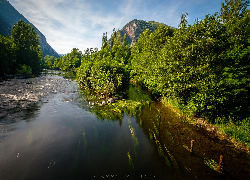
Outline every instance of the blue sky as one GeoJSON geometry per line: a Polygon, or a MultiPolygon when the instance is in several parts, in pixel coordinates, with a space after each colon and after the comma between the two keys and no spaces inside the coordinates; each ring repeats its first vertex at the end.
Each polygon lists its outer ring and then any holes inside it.
{"type": "Polygon", "coordinates": [[[125,24],[134,19],[149,21],[153,20],[159,22],[164,23],[173,27],[177,27],[180,22],[181,14],[187,12],[189,24],[193,24],[195,19],[203,19],[206,14],[213,14],[220,11],[221,2],[225,0],[40,0],[8,0],[12,5],[32,23],[44,34],[49,44],[60,54],[70,53],[73,48],[78,48],[82,51],[86,50],[86,48],[96,47],[100,49],[101,46],[102,34],[107,31],[109,38],[114,27],[117,30],[122,28],[125,24]]]}

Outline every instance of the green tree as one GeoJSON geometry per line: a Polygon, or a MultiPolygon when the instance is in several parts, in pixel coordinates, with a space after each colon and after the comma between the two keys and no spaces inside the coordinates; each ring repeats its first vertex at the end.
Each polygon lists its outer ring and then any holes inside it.
{"type": "Polygon", "coordinates": [[[249,59],[250,41],[250,17],[247,8],[248,2],[240,0],[226,0],[222,5],[221,14],[208,15],[201,21],[197,21],[192,25],[188,25],[186,14],[182,15],[180,24],[178,29],[170,29],[165,31],[163,27],[159,27],[153,34],[148,29],[142,33],[135,47],[132,48],[131,63],[131,77],[159,95],[174,99],[185,108],[191,109],[194,115],[204,116],[214,120],[217,117],[224,117],[235,120],[249,117],[250,111],[250,96],[249,92],[250,76],[248,72],[250,71],[249,59]]]}
{"type": "Polygon", "coordinates": [[[53,64],[53,56],[46,55],[43,59],[43,62],[46,69],[51,69],[51,68],[53,64]]]}
{"type": "Polygon", "coordinates": [[[36,75],[40,73],[41,69],[42,52],[40,46],[39,37],[35,31],[34,27],[30,27],[32,26],[30,24],[26,24],[24,21],[20,20],[20,21],[14,24],[12,29],[11,36],[12,39],[15,44],[17,49],[16,52],[16,68],[19,68],[19,66],[24,64],[31,67],[32,69],[32,73],[36,75]]]}
{"type": "Polygon", "coordinates": [[[12,39],[8,36],[5,37],[5,36],[0,35],[0,77],[4,78],[4,75],[7,74],[15,73],[15,66],[14,66],[16,62],[16,58],[15,51],[16,47],[12,39]]]}
{"type": "Polygon", "coordinates": [[[164,71],[166,63],[160,58],[160,54],[161,50],[169,40],[169,39],[173,34],[174,29],[169,27],[160,25],[152,34],[150,30],[145,30],[140,36],[140,38],[137,43],[133,50],[131,64],[132,69],[131,72],[131,77],[135,80],[140,82],[148,88],[153,90],[153,93],[160,94],[164,93],[165,80],[165,76],[164,71]]]}
{"type": "Polygon", "coordinates": [[[107,32],[105,33],[103,33],[102,42],[102,49],[103,49],[108,46],[109,46],[109,44],[107,38],[107,32]]]}
{"type": "Polygon", "coordinates": [[[43,68],[50,69],[57,69],[58,71],[59,67],[58,66],[59,58],[57,58],[53,56],[46,55],[43,59],[42,61],[43,63],[43,68]]]}
{"type": "MultiPolygon", "coordinates": [[[[111,46],[109,46],[105,33],[103,34],[102,43],[102,48],[99,52],[96,48],[94,52],[92,49],[87,49],[84,54],[81,61],[81,65],[77,72],[77,79],[80,85],[84,88],[91,89],[95,91],[95,92],[99,94],[103,93],[106,97],[114,94],[125,89],[126,85],[129,80],[129,76],[127,64],[130,57],[130,48],[126,44],[122,42],[122,37],[121,39],[120,31],[116,32],[115,33],[115,29],[111,37],[111,46]]],[[[126,36],[124,39],[126,40],[126,36]]]]}
{"type": "Polygon", "coordinates": [[[71,71],[76,72],[78,67],[80,67],[81,64],[82,52],[78,50],[80,49],[74,48],[73,48],[71,52],[72,53],[69,53],[62,57],[60,59],[57,66],[60,67],[61,70],[66,71],[71,71]]]}
{"type": "Polygon", "coordinates": [[[250,53],[249,49],[250,45],[250,12],[247,8],[249,2],[240,0],[225,0],[225,3],[222,3],[221,13],[220,16],[221,20],[224,24],[226,29],[224,36],[225,36],[227,46],[225,50],[224,61],[223,59],[224,68],[221,73],[223,78],[220,81],[220,85],[221,93],[224,97],[222,110],[229,116],[233,118],[244,118],[249,117],[250,113],[250,73],[250,60],[249,62],[250,53]]]}

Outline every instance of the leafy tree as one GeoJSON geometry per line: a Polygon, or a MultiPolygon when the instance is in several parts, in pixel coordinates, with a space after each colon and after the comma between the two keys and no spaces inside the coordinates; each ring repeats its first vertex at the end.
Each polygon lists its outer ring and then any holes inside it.
{"type": "Polygon", "coordinates": [[[32,77],[32,68],[30,66],[26,66],[25,64],[23,65],[22,65],[18,73],[23,75],[24,77],[28,78],[32,77]]]}
{"type": "Polygon", "coordinates": [[[61,70],[66,71],[71,71],[76,72],[78,67],[80,67],[81,64],[82,52],[78,50],[80,49],[74,48],[73,48],[71,52],[60,58],[59,62],[57,64],[58,68],[59,66],[61,70]]]}
{"type": "Polygon", "coordinates": [[[59,65],[58,67],[59,59],[60,58],[53,58],[54,62],[53,61],[52,69],[59,70],[59,65]]]}
{"type": "Polygon", "coordinates": [[[16,62],[15,48],[16,48],[15,44],[14,44],[12,39],[8,36],[1,36],[0,34],[0,77],[4,78],[5,74],[10,74],[14,72],[14,65],[16,62]]]}
{"type": "Polygon", "coordinates": [[[77,72],[77,79],[82,87],[85,88],[94,90],[97,94],[105,94],[106,97],[110,96],[124,89],[129,80],[129,76],[127,64],[130,57],[130,48],[126,44],[121,41],[123,41],[120,34],[120,31],[116,32],[115,33],[115,29],[111,37],[111,43],[110,47],[107,38],[107,34],[103,33],[102,44],[102,48],[99,52],[96,48],[95,52],[91,49],[87,49],[81,60],[81,65],[77,72]]]}
{"type": "Polygon", "coordinates": [[[109,46],[109,44],[107,38],[107,32],[105,33],[103,33],[102,42],[102,49],[103,49],[108,46],[109,46]]]}
{"type": "Polygon", "coordinates": [[[142,33],[135,47],[132,48],[131,63],[131,77],[145,86],[153,91],[152,92],[178,101],[178,103],[190,109],[196,115],[208,117],[212,119],[219,117],[224,117],[233,119],[234,120],[248,118],[250,113],[249,100],[249,80],[250,82],[249,73],[249,46],[250,41],[249,34],[249,10],[247,10],[248,1],[234,0],[226,0],[222,5],[221,14],[208,15],[202,20],[192,25],[188,25],[186,16],[187,14],[182,15],[180,24],[178,29],[165,29],[160,27],[152,34],[148,29],[142,33]]]}
{"type": "Polygon", "coordinates": [[[162,86],[165,80],[164,79],[165,75],[162,74],[165,66],[164,62],[162,62],[160,57],[159,57],[161,49],[162,49],[168,40],[173,34],[174,29],[166,26],[159,26],[153,34],[150,30],[145,30],[141,35],[136,45],[133,50],[131,61],[131,77],[136,80],[140,82],[153,91],[158,94],[162,93],[162,86]]]}
{"type": "Polygon", "coordinates": [[[221,21],[224,23],[226,31],[224,35],[225,37],[227,46],[225,50],[225,54],[223,63],[222,78],[220,82],[220,88],[224,98],[222,110],[229,116],[233,118],[237,118],[239,117],[244,118],[249,117],[250,113],[250,91],[250,74],[249,76],[250,68],[250,63],[249,59],[250,53],[249,49],[250,45],[250,12],[247,8],[249,1],[233,0],[226,0],[222,5],[220,17],[221,21]]]}
{"type": "Polygon", "coordinates": [[[59,69],[58,64],[59,59],[53,56],[46,55],[43,59],[42,62],[43,60],[43,65],[44,67],[42,68],[51,69],[59,69]]]}
{"type": "Polygon", "coordinates": [[[24,64],[30,66],[32,69],[32,73],[35,74],[39,74],[41,70],[41,65],[42,53],[39,41],[39,37],[35,31],[33,26],[33,28],[32,29],[30,24],[26,24],[24,21],[20,20],[20,21],[14,24],[12,29],[11,36],[12,39],[16,46],[16,68],[20,68],[18,66],[24,64]]]}

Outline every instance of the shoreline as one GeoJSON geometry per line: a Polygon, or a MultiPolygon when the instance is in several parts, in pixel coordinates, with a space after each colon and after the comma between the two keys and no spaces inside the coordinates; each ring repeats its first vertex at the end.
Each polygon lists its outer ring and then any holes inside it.
{"type": "Polygon", "coordinates": [[[34,78],[22,79],[12,79],[5,81],[0,82],[0,124],[11,123],[19,121],[18,116],[25,111],[34,110],[39,109],[39,105],[40,106],[47,101],[45,97],[51,93],[57,93],[56,86],[50,83],[53,82],[53,79],[49,77],[44,75],[39,76],[34,78]]]}
{"type": "MultiPolygon", "coordinates": [[[[246,161],[250,158],[250,155],[244,148],[240,148],[231,142],[231,140],[227,137],[220,133],[220,130],[203,119],[185,116],[176,108],[161,101],[159,104],[159,110],[162,105],[163,107],[161,114],[163,126],[159,126],[160,135],[155,137],[160,140],[163,148],[165,144],[171,146],[173,156],[180,157],[177,161],[183,162],[184,167],[193,167],[193,172],[199,171],[200,166],[192,165],[202,163],[203,167],[205,162],[209,163],[213,159],[216,163],[222,154],[225,158],[225,172],[228,173],[229,177],[246,177],[238,172],[249,172],[248,168],[250,164],[246,161]],[[190,156],[190,142],[194,141],[194,146],[193,155],[190,156]],[[176,122],[175,116],[181,120],[176,122]],[[240,166],[234,167],[236,162],[240,166]],[[176,154],[182,154],[180,156],[176,154]]],[[[72,88],[72,84],[71,80],[65,79],[62,77],[57,78],[53,75],[48,74],[47,76],[42,75],[33,79],[11,79],[11,81],[0,82],[0,114],[6,112],[7,114],[0,118],[0,125],[4,123],[6,124],[23,120],[19,115],[25,114],[26,111],[31,111],[31,115],[37,113],[43,103],[47,103],[52,96],[57,96],[61,92],[65,94],[73,93],[79,91],[75,88],[72,88]]],[[[155,117],[148,118],[153,127],[157,123],[155,117]]],[[[151,111],[149,106],[144,110],[148,112],[151,111]]],[[[153,111],[158,111],[157,105],[153,111]]],[[[151,115],[148,113],[147,117],[151,115]]]]}
{"type": "MultiPolygon", "coordinates": [[[[46,103],[48,101],[44,98],[50,94],[56,94],[58,91],[58,84],[54,82],[54,79],[50,77],[51,75],[41,75],[35,78],[21,79],[13,79],[6,81],[0,82],[0,124],[5,123],[9,123],[13,122],[13,115],[15,119],[15,114],[20,114],[20,112],[29,110],[34,109],[34,110],[39,109],[42,103],[46,103]]],[[[241,142],[233,137],[226,134],[222,132],[219,126],[215,124],[208,123],[205,119],[193,117],[189,117],[181,112],[175,107],[170,104],[163,101],[162,99],[161,103],[165,106],[169,107],[174,113],[180,117],[184,118],[188,123],[199,128],[204,129],[212,136],[229,141],[235,145],[235,148],[242,150],[250,154],[250,148],[245,144],[241,142]]]]}
{"type": "Polygon", "coordinates": [[[196,117],[190,117],[184,113],[181,113],[180,110],[169,103],[164,102],[164,100],[162,100],[161,103],[165,106],[169,108],[174,113],[181,118],[186,122],[191,125],[192,125],[201,129],[203,129],[207,132],[210,137],[215,137],[221,140],[225,140],[231,143],[235,146],[236,149],[243,151],[248,154],[250,154],[250,148],[243,142],[241,142],[235,138],[221,131],[223,130],[216,124],[212,124],[210,123],[206,120],[202,118],[196,117]]]}

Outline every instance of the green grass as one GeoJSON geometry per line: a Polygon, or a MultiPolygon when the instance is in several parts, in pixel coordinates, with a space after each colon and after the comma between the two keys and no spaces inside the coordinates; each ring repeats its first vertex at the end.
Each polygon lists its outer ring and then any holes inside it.
{"type": "MultiPolygon", "coordinates": [[[[216,120],[212,119],[208,119],[208,122],[218,127],[220,131],[231,138],[234,143],[240,143],[245,144],[249,149],[250,147],[250,117],[242,120],[235,120],[234,118],[234,122],[226,120],[222,118],[217,118],[216,120]]],[[[192,120],[194,117],[193,111],[194,113],[193,105],[186,106],[181,105],[175,100],[163,98],[161,102],[165,105],[169,105],[175,109],[176,109],[179,116],[184,117],[188,117],[191,121],[188,122],[192,124],[192,120]]]]}
{"type": "Polygon", "coordinates": [[[219,165],[216,161],[212,159],[204,158],[204,164],[205,164],[211,169],[215,171],[217,171],[217,169],[219,166],[219,165]]]}
{"type": "Polygon", "coordinates": [[[187,117],[189,119],[188,121],[189,123],[193,121],[189,121],[194,119],[192,118],[195,116],[193,112],[194,112],[194,106],[192,105],[185,106],[181,104],[179,104],[177,100],[174,99],[162,98],[161,102],[166,106],[170,106],[173,111],[174,109],[175,114],[179,116],[184,121],[186,121],[187,117]]]}
{"type": "Polygon", "coordinates": [[[217,120],[217,124],[216,124],[223,133],[236,140],[236,142],[244,143],[249,149],[250,147],[250,118],[248,118],[241,121],[239,121],[236,123],[231,122],[231,121],[226,123],[222,123],[218,121],[217,120]]]}

